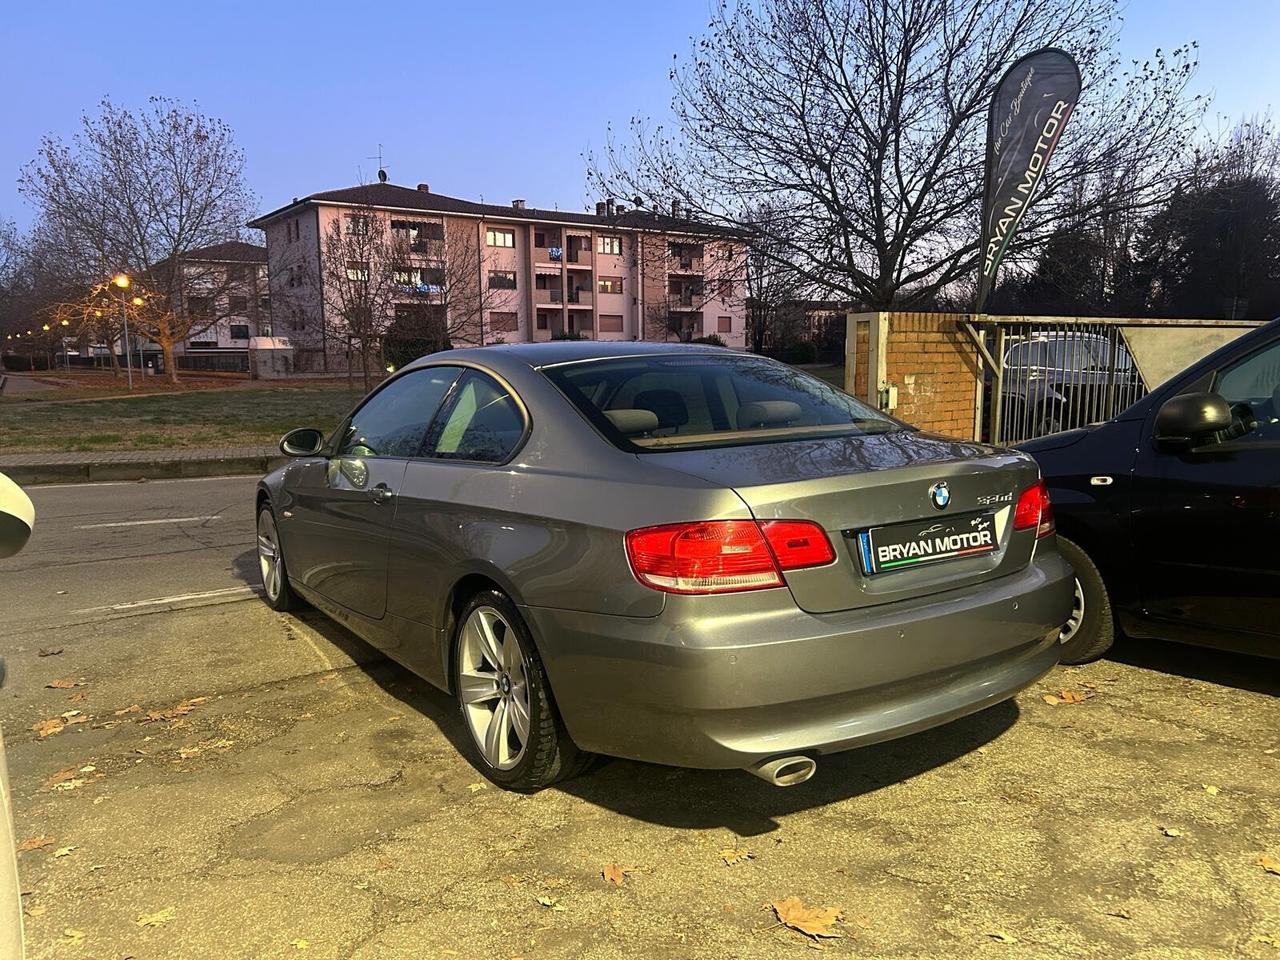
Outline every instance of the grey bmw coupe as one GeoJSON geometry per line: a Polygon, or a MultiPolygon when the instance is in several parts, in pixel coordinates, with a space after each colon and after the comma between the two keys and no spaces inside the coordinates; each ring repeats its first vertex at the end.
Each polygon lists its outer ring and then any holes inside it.
{"type": "Polygon", "coordinates": [[[1057,663],[1059,630],[1073,608],[1072,571],[1056,550],[1052,512],[1034,460],[1018,452],[921,433],[792,367],[717,347],[565,341],[456,350],[416,360],[370,392],[329,439],[309,428],[290,432],[280,446],[294,460],[262,479],[257,494],[258,551],[266,601],[279,611],[306,600],[456,699],[479,769],[500,786],[531,791],[576,773],[593,753],[702,768],[744,768],[779,786],[807,781],[821,755],[919,731],[1008,699],[1057,663]]]}

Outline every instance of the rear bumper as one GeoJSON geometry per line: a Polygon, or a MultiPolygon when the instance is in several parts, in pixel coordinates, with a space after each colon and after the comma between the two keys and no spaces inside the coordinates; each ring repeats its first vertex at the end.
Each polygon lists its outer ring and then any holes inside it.
{"type": "Polygon", "coordinates": [[[783,607],[770,590],[722,597],[671,597],[658,618],[630,618],[530,607],[523,611],[537,638],[560,712],[574,741],[584,749],[610,755],[690,767],[737,768],[789,753],[830,753],[913,733],[1006,700],[1050,670],[1058,660],[1057,632],[1071,610],[1071,569],[1054,549],[1047,548],[1022,572],[974,587],[840,614],[809,615],[789,602],[783,607]]]}

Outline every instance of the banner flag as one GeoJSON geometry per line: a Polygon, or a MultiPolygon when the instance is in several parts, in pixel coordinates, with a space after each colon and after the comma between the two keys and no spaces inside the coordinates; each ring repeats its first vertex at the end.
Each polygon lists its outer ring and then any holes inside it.
{"type": "Polygon", "coordinates": [[[1021,58],[1009,69],[998,84],[989,110],[985,192],[982,212],[980,262],[981,269],[975,312],[980,312],[993,286],[997,268],[1036,190],[1069,117],[1079,100],[1081,81],[1078,67],[1071,55],[1055,48],[1043,48],[1021,58]]]}

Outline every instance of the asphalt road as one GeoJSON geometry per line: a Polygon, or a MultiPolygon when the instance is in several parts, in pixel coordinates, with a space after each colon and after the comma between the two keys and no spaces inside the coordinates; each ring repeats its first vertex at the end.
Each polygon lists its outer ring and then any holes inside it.
{"type": "Polygon", "coordinates": [[[251,478],[37,488],[38,530],[27,553],[0,563],[9,683],[0,696],[20,836],[33,844],[21,857],[30,956],[36,958],[669,958],[769,958],[804,953],[814,943],[779,924],[766,904],[792,896],[843,912],[824,948],[839,955],[894,958],[1049,957],[1223,958],[1280,956],[1280,880],[1257,862],[1265,852],[1280,859],[1280,671],[1275,663],[1155,644],[1121,644],[1116,659],[1056,672],[1016,701],[919,736],[823,760],[810,784],[778,791],[743,773],[685,771],[612,760],[574,781],[527,798],[488,787],[462,754],[465,736],[447,699],[316,614],[277,616],[253,596],[251,478]],[[1066,688],[1089,696],[1079,705],[1048,705],[1043,697],[1066,688]],[[601,877],[607,864],[632,869],[619,887],[601,877]]]}

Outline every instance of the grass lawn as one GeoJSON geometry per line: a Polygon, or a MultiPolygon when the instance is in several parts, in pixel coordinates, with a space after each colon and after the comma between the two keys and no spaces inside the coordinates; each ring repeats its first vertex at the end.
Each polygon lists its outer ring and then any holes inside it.
{"type": "Polygon", "coordinates": [[[272,445],[288,430],[300,426],[314,426],[328,431],[338,423],[364,392],[358,388],[353,391],[344,384],[210,389],[113,399],[61,401],[57,393],[41,393],[38,399],[0,399],[0,453],[159,449],[164,448],[272,445]]]}

